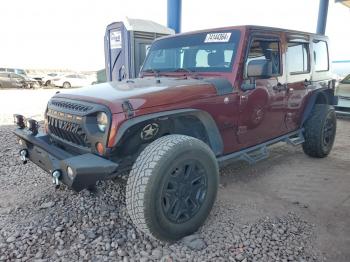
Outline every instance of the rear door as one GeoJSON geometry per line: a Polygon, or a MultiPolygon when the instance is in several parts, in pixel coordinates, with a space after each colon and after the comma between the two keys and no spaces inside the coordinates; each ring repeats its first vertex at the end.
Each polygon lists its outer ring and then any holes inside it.
{"type": "Polygon", "coordinates": [[[3,88],[9,88],[13,87],[11,85],[11,81],[10,74],[6,72],[0,72],[0,87],[3,88]]]}
{"type": "MultiPolygon", "coordinates": [[[[267,60],[271,62],[271,77],[266,79],[255,79],[256,89],[241,92],[240,98],[240,117],[238,131],[237,135],[242,147],[247,147],[261,143],[281,135],[283,131],[281,126],[284,118],[284,104],[286,92],[283,87],[286,81],[283,71],[282,56],[282,48],[281,35],[277,33],[273,35],[253,35],[250,41],[247,54],[245,61],[245,72],[249,62],[253,60],[267,60]]],[[[245,73],[245,83],[249,83],[246,72],[245,73]]]]}
{"type": "Polygon", "coordinates": [[[309,91],[312,89],[311,78],[310,48],[308,36],[287,36],[286,55],[287,86],[286,90],[285,111],[284,129],[288,132],[298,129],[300,124],[300,119],[304,109],[304,100],[309,91]]]}

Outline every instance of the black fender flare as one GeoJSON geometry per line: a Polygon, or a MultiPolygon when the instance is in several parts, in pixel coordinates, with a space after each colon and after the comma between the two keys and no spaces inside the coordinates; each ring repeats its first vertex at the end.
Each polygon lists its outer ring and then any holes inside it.
{"type": "Polygon", "coordinates": [[[142,115],[137,117],[131,118],[122,123],[120,127],[117,132],[116,138],[113,147],[117,146],[120,141],[129,128],[143,122],[148,121],[154,119],[166,117],[189,116],[193,116],[197,118],[203,125],[207,133],[210,145],[209,145],[213,151],[215,155],[222,155],[224,146],[222,138],[218,128],[215,122],[209,113],[201,110],[195,109],[181,109],[177,110],[173,110],[142,115]]]}
{"type": "Polygon", "coordinates": [[[337,98],[338,97],[334,96],[334,90],[329,88],[322,88],[315,90],[310,96],[310,97],[304,111],[301,123],[301,127],[303,127],[304,124],[311,114],[313,108],[319,96],[323,96],[327,103],[327,104],[332,105],[336,105],[337,103],[337,98]]]}

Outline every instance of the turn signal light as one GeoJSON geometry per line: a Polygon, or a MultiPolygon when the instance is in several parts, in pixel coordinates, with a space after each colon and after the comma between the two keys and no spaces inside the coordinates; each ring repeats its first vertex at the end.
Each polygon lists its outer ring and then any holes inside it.
{"type": "Polygon", "coordinates": [[[98,142],[96,145],[96,149],[99,154],[102,155],[103,155],[104,151],[104,145],[103,147],[102,143],[98,142]]]}

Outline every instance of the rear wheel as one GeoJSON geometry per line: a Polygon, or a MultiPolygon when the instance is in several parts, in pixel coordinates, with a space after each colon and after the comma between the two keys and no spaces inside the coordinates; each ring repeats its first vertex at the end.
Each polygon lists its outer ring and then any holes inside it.
{"type": "Polygon", "coordinates": [[[330,152],[333,146],[335,138],[336,132],[336,116],[334,108],[332,106],[325,104],[316,104],[314,107],[310,117],[306,122],[304,126],[305,141],[303,144],[303,149],[306,154],[312,157],[322,158],[327,156],[330,152]]]}
{"type": "Polygon", "coordinates": [[[177,240],[196,231],[204,222],[210,212],[216,197],[218,187],[219,175],[218,166],[215,156],[209,147],[201,141],[192,137],[180,135],[170,135],[160,138],[148,145],[141,153],[137,159],[129,175],[127,186],[126,200],[128,212],[134,224],[143,232],[153,237],[161,240],[170,241],[177,240]]]}
{"type": "Polygon", "coordinates": [[[71,86],[72,85],[68,82],[64,82],[63,84],[63,88],[70,88],[71,86]]]}

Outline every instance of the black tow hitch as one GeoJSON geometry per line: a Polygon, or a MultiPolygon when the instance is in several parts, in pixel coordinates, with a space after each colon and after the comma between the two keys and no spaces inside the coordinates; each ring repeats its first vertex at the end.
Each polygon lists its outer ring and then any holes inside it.
{"type": "Polygon", "coordinates": [[[26,164],[28,159],[28,151],[26,149],[22,149],[21,151],[20,149],[20,158],[23,164],[26,164]]]}
{"type": "Polygon", "coordinates": [[[61,172],[58,170],[56,170],[52,172],[52,181],[56,189],[57,189],[60,187],[59,180],[60,176],[61,178],[61,172]]]}

